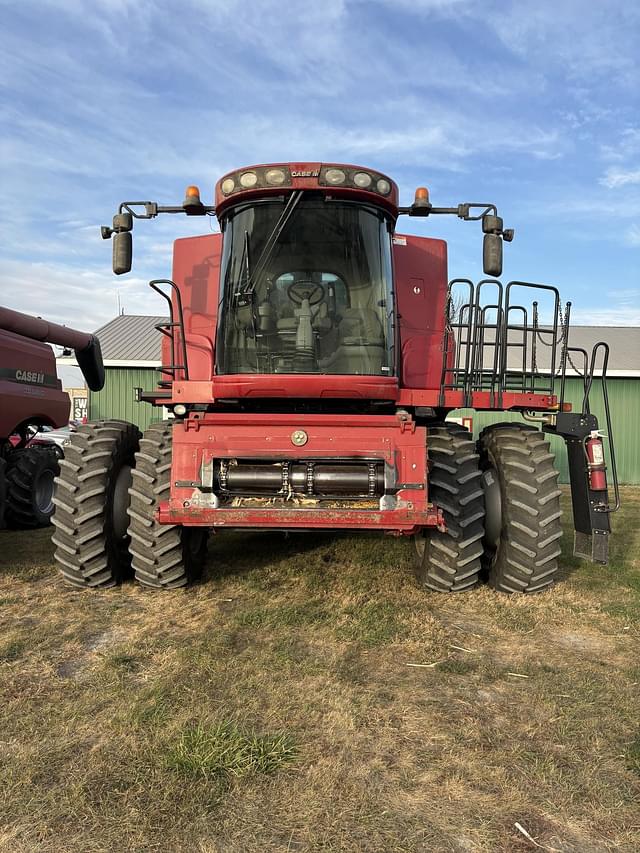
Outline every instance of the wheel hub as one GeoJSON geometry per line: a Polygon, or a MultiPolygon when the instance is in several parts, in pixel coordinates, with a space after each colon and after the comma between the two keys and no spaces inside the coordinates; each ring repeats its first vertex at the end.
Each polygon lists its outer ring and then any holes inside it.
{"type": "Polygon", "coordinates": [[[132,466],[128,465],[123,465],[117,476],[114,490],[112,506],[112,520],[114,533],[117,538],[124,538],[127,534],[128,525],[129,521],[127,511],[130,501],[128,490],[132,483],[132,466]]]}
{"type": "Polygon", "coordinates": [[[500,486],[497,473],[495,469],[492,467],[485,470],[482,475],[482,482],[485,500],[485,531],[484,542],[491,549],[495,551],[499,543],[502,526],[502,504],[500,486]]]}
{"type": "Polygon", "coordinates": [[[37,507],[38,511],[45,515],[50,515],[53,511],[54,481],[54,472],[50,470],[44,470],[38,477],[34,485],[34,500],[37,507]]]}

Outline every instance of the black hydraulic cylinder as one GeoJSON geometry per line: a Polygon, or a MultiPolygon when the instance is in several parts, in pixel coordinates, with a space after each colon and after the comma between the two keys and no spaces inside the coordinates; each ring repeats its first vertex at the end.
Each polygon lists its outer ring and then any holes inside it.
{"type": "Polygon", "coordinates": [[[333,464],[310,461],[278,462],[270,464],[245,463],[217,466],[214,472],[214,490],[236,495],[257,493],[271,495],[286,493],[289,489],[295,493],[319,496],[326,495],[339,495],[376,496],[384,493],[384,473],[382,463],[333,464]]]}

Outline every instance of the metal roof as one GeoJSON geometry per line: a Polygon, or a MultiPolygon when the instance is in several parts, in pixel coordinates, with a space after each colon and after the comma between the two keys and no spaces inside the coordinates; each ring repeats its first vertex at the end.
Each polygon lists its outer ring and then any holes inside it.
{"type": "Polygon", "coordinates": [[[598,341],[604,341],[609,344],[610,352],[608,371],[611,375],[615,375],[614,371],[628,371],[640,376],[640,327],[628,326],[575,326],[571,325],[569,329],[569,347],[582,347],[590,354],[593,347],[598,341]]]}
{"type": "Polygon", "coordinates": [[[104,363],[108,366],[142,366],[141,362],[148,362],[151,366],[160,364],[161,356],[161,334],[155,327],[158,323],[166,322],[167,318],[162,316],[130,315],[122,314],[98,329],[94,332],[100,340],[104,363]]]}
{"type": "MultiPolygon", "coordinates": [[[[640,376],[640,327],[588,326],[571,325],[569,329],[569,347],[585,349],[590,360],[594,345],[602,340],[607,343],[610,350],[607,373],[610,376],[640,376]]],[[[535,358],[538,372],[548,372],[550,368],[552,348],[546,343],[550,340],[547,327],[541,327],[540,333],[536,341],[536,351],[535,358]]],[[[522,350],[510,346],[508,350],[508,369],[515,372],[522,368],[522,350]]],[[[567,375],[576,375],[571,363],[582,373],[584,360],[580,353],[570,353],[567,368],[567,375]]],[[[510,344],[522,340],[522,335],[512,329],[509,335],[510,344]]],[[[532,337],[530,333],[527,337],[527,364],[531,365],[531,349],[532,337]]],[[[601,348],[596,360],[596,376],[601,370],[603,353],[601,348]]],[[[561,352],[560,335],[556,353],[555,367],[558,372],[561,352]]],[[[488,347],[483,358],[487,367],[491,357],[488,347]]]]}

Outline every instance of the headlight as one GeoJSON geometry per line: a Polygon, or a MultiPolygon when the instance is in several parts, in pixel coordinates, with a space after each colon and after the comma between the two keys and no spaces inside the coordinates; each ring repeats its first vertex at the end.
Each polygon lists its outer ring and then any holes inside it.
{"type": "Polygon", "coordinates": [[[376,184],[376,187],[379,192],[384,195],[388,195],[391,190],[391,185],[388,180],[383,179],[379,179],[376,184]]]}
{"type": "Polygon", "coordinates": [[[227,178],[222,181],[221,188],[223,194],[227,195],[234,191],[235,185],[233,178],[227,178]]]}
{"type": "Polygon", "coordinates": [[[356,186],[360,188],[366,188],[370,186],[372,182],[372,178],[371,175],[365,172],[357,172],[353,177],[353,181],[356,186]]]}
{"type": "Polygon", "coordinates": [[[249,190],[253,187],[258,183],[258,177],[255,172],[243,172],[240,176],[240,186],[246,188],[244,189],[249,190]]]}
{"type": "Polygon", "coordinates": [[[339,169],[328,169],[325,174],[325,179],[328,184],[334,185],[338,185],[343,184],[346,180],[346,174],[343,170],[339,169]]]}
{"type": "Polygon", "coordinates": [[[258,181],[257,173],[253,172],[244,172],[240,177],[239,181],[241,186],[247,189],[255,187],[258,181]]]}
{"type": "Polygon", "coordinates": [[[286,178],[285,172],[281,169],[270,169],[265,173],[265,178],[267,183],[273,185],[281,185],[285,182],[286,178]]]}

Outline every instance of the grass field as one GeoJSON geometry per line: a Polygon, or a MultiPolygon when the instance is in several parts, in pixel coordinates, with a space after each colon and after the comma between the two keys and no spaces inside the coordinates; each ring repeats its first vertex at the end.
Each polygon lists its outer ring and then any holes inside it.
{"type": "Polygon", "coordinates": [[[484,588],[454,597],[423,593],[413,580],[410,543],[379,536],[292,536],[230,533],[212,537],[206,582],[188,591],[155,594],[130,585],[93,595],[64,588],[53,569],[49,531],[0,533],[0,851],[200,851],[395,851],[635,851],[640,849],[640,490],[625,489],[623,510],[616,516],[610,567],[581,565],[565,554],[562,580],[553,590],[528,598],[502,596],[484,588]]]}

